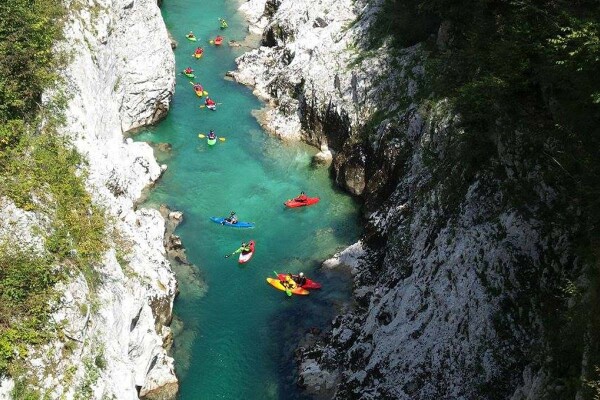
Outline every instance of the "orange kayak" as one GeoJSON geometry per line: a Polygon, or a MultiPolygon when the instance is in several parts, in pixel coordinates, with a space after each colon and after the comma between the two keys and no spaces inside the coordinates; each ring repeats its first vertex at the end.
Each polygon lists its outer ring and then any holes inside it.
{"type": "MultiPolygon", "coordinates": [[[[286,288],[284,287],[279,279],[271,278],[266,278],[267,282],[271,285],[277,289],[285,292],[286,288]]],[[[300,287],[296,287],[295,289],[290,289],[290,292],[297,295],[308,295],[309,291],[300,287]]]]}

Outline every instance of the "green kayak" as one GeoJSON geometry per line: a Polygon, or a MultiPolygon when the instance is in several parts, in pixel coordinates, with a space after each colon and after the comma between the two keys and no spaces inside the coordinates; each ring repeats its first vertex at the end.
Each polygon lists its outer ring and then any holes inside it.
{"type": "Polygon", "coordinates": [[[211,146],[216,144],[217,140],[216,136],[214,139],[207,139],[207,144],[211,146]]]}
{"type": "Polygon", "coordinates": [[[190,78],[195,78],[195,75],[192,73],[187,73],[184,71],[181,72],[187,77],[190,78]]]}

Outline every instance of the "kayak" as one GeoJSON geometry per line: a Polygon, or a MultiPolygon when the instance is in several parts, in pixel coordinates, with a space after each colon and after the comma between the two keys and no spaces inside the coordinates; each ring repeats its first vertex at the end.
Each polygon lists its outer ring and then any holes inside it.
{"type": "Polygon", "coordinates": [[[284,204],[286,206],[290,208],[295,208],[305,206],[309,206],[318,203],[320,200],[320,198],[316,197],[312,198],[307,198],[307,201],[305,202],[298,201],[294,199],[287,200],[284,204]]]}
{"type": "Polygon", "coordinates": [[[236,228],[252,228],[254,227],[254,223],[240,221],[235,224],[225,221],[225,218],[221,217],[210,217],[211,220],[216,223],[236,228]]]}
{"type": "Polygon", "coordinates": [[[191,37],[186,35],[186,38],[191,41],[197,41],[197,38],[194,36],[191,37]]]}
{"type": "Polygon", "coordinates": [[[217,140],[216,136],[214,139],[207,139],[207,144],[211,146],[216,144],[217,140]]]}
{"type": "Polygon", "coordinates": [[[256,241],[252,240],[248,244],[251,250],[251,251],[247,253],[241,252],[239,256],[239,261],[238,259],[239,264],[243,264],[249,262],[252,257],[254,253],[255,247],[255,242],[256,241]]]}
{"type": "Polygon", "coordinates": [[[203,53],[194,53],[193,56],[197,59],[201,58],[203,53]]]}
{"type": "Polygon", "coordinates": [[[192,73],[188,73],[184,71],[181,72],[187,77],[190,78],[195,78],[195,75],[192,73]]]}
{"type": "MultiPolygon", "coordinates": [[[[267,282],[274,287],[282,291],[286,291],[285,287],[284,287],[279,279],[271,278],[266,278],[267,282]]],[[[290,289],[290,292],[297,295],[308,295],[309,291],[300,287],[296,287],[295,289],[290,289]]]]}
{"type": "Polygon", "coordinates": [[[214,45],[218,46],[222,44],[223,38],[224,37],[217,37],[214,41],[214,45]]]}
{"type": "Polygon", "coordinates": [[[208,92],[202,90],[198,90],[194,89],[195,92],[198,97],[202,97],[203,96],[208,95],[208,92]]]}
{"type": "Polygon", "coordinates": [[[216,111],[216,104],[211,104],[213,105],[206,105],[206,109],[207,108],[212,111],[216,111]]]}
{"type": "MultiPolygon", "coordinates": [[[[309,289],[319,289],[321,288],[321,284],[312,280],[307,278],[306,281],[306,282],[303,286],[302,284],[302,288],[309,289]]],[[[285,280],[285,277],[288,275],[286,274],[278,274],[278,278],[281,280],[285,280]]]]}

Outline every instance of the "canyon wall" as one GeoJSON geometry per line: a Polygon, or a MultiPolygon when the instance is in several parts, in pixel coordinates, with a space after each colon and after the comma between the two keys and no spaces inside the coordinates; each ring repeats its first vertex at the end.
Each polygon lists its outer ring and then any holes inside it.
{"type": "MultiPolygon", "coordinates": [[[[428,50],[420,43],[401,49],[392,47],[388,41],[373,49],[370,33],[382,1],[325,0],[314,2],[286,0],[250,1],[242,4],[253,31],[262,30],[262,46],[237,58],[238,69],[229,73],[238,82],[253,87],[254,93],[267,103],[258,118],[267,130],[284,139],[303,140],[333,154],[332,168],[337,184],[364,200],[365,233],[362,241],[324,265],[351,264],[354,275],[355,309],[334,319],[330,334],[307,341],[299,350],[299,384],[322,397],[344,399],[506,399],[565,398],[574,391],[563,380],[559,357],[570,354],[572,366],[584,376],[590,370],[580,349],[580,336],[561,337],[557,328],[574,317],[577,301],[564,289],[573,283],[585,293],[587,266],[579,260],[575,249],[581,221],[566,216],[578,215],[559,188],[544,183],[544,167],[528,156],[518,138],[497,140],[493,165],[469,170],[449,161],[462,132],[459,119],[445,99],[433,99],[426,68],[428,50]],[[564,215],[553,219],[558,209],[564,215]]],[[[443,48],[448,40],[447,24],[442,24],[432,43],[443,48]]]]}
{"type": "MultiPolygon", "coordinates": [[[[73,274],[57,289],[63,293],[51,320],[61,327],[61,336],[34,350],[27,359],[26,382],[34,382],[34,389],[49,398],[124,399],[174,399],[178,389],[172,358],[167,354],[173,340],[170,325],[177,286],[175,276],[167,259],[164,246],[165,221],[157,210],[138,208],[134,205],[142,194],[142,190],[155,182],[166,167],[157,164],[150,146],[123,138],[126,132],[158,121],[167,114],[175,85],[175,63],[166,28],[155,0],[71,0],[68,5],[69,13],[65,28],[65,41],[57,46],[69,54],[68,66],[61,73],[65,78],[63,87],[67,97],[66,122],[62,130],[86,161],[87,187],[95,202],[105,209],[109,218],[108,240],[111,244],[100,265],[95,266],[101,282],[93,288],[82,274],[73,274]]],[[[33,243],[40,242],[32,226],[44,224],[43,216],[19,209],[3,198],[3,233],[33,243]]],[[[15,382],[5,379],[0,386],[0,398],[7,397],[15,382]]]]}

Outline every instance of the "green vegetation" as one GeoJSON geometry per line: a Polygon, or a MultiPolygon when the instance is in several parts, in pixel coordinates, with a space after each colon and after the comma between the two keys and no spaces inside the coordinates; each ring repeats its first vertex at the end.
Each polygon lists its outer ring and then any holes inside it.
{"type": "MultiPolygon", "coordinates": [[[[5,238],[0,244],[0,374],[19,375],[19,361],[26,357],[29,346],[43,343],[60,328],[49,326],[48,317],[58,296],[53,289],[56,283],[75,272],[82,272],[92,288],[99,282],[94,267],[106,249],[105,235],[106,223],[104,211],[96,206],[85,189],[85,174],[83,160],[57,132],[66,99],[59,94],[42,105],[42,92],[51,89],[58,93],[59,82],[57,72],[67,59],[65,55],[52,47],[62,36],[62,29],[66,11],[62,3],[51,0],[12,0],[0,3],[0,199],[7,198],[24,210],[34,211],[45,219],[36,233],[45,241],[43,251],[23,247],[18,238],[5,238]]],[[[26,383],[20,382],[18,391],[26,391],[26,383]]]]}
{"type": "MultiPolygon", "coordinates": [[[[591,398],[582,384],[582,357],[587,345],[590,387],[598,389],[598,375],[591,365],[600,365],[599,333],[600,289],[600,266],[598,254],[600,239],[600,70],[600,8],[596,0],[553,0],[542,2],[514,0],[501,1],[427,0],[385,0],[371,33],[371,47],[377,47],[385,40],[400,48],[423,42],[427,54],[426,75],[432,88],[422,109],[446,99],[451,113],[461,115],[449,131],[438,137],[435,145],[425,150],[426,162],[432,173],[430,185],[422,190],[441,189],[445,204],[441,205],[448,218],[452,218],[470,185],[478,180],[488,190],[502,193],[500,207],[515,209],[527,218],[532,215],[544,221],[549,231],[555,226],[577,229],[569,239],[576,249],[576,259],[566,262],[552,248],[553,232],[543,232],[550,242],[539,269],[522,279],[530,286],[523,304],[527,303],[543,316],[548,345],[547,354],[534,355],[552,374],[556,392],[548,394],[554,398],[573,398],[577,391],[591,398]],[[557,191],[555,199],[539,198],[541,182],[557,191]],[[580,278],[582,273],[589,279],[585,287],[575,287],[572,282],[582,285],[580,278]],[[441,25],[445,29],[438,39],[435,35],[441,25]]],[[[514,268],[525,271],[532,265],[524,264],[514,268]]]]}

